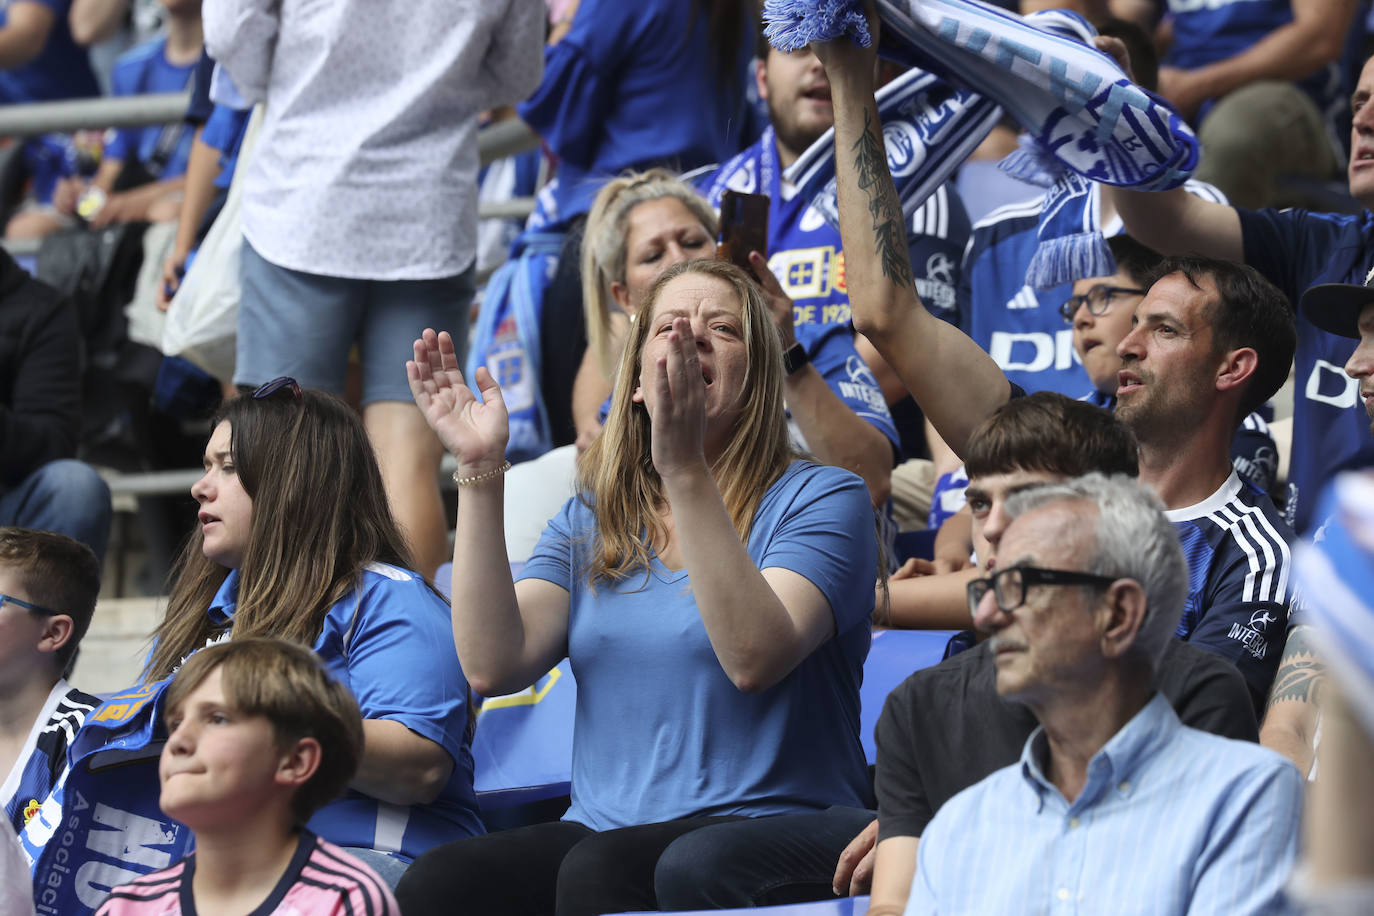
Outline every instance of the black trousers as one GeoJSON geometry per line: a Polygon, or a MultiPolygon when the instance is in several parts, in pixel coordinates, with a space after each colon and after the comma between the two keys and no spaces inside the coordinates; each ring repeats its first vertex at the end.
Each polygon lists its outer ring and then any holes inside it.
{"type": "Polygon", "coordinates": [[[396,896],[406,916],[446,916],[453,913],[525,916],[597,916],[604,913],[658,910],[654,887],[656,866],[663,851],[679,837],[706,826],[746,819],[738,817],[693,818],[598,832],[571,821],[539,824],[457,841],[431,849],[414,862],[397,887],[396,896]]]}

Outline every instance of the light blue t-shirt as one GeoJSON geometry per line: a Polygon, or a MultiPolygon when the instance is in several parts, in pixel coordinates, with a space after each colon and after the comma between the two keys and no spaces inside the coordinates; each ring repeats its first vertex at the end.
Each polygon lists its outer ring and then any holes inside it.
{"type": "Polygon", "coordinates": [[[747,551],[760,569],[785,568],[803,575],[827,596],[835,617],[836,633],[778,684],[757,694],[742,694],[726,676],[708,640],[685,570],[669,571],[655,557],[649,573],[615,585],[599,581],[593,590],[585,574],[596,552],[595,516],[590,507],[575,496],[549,524],[520,577],[550,580],[570,592],[569,657],[578,688],[573,745],[571,805],[564,819],[602,830],[694,816],[782,814],[864,803],[867,769],[860,741],[859,688],[868,647],[877,557],[873,510],[862,479],[843,469],[798,461],[764,494],[748,538],[747,551]]]}
{"type": "MultiPolygon", "coordinates": [[[[477,810],[468,724],[468,686],[453,648],[450,609],[414,572],[375,562],[362,571],[360,586],[330,607],[313,648],[336,678],[354,694],[364,719],[394,720],[444,748],[454,760],[453,772],[437,798],[429,804],[408,806],[389,804],[351,789],[344,796],[317,811],[307,826],[335,844],[399,852],[412,859],[434,845],[486,832],[477,810]]],[[[212,601],[209,615],[218,622],[227,622],[235,613],[239,574],[232,570],[212,601]]]]}

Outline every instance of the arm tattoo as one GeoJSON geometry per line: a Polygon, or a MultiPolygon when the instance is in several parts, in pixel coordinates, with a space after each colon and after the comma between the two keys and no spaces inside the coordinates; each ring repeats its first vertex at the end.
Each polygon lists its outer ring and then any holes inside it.
{"type": "Polygon", "coordinates": [[[912,271],[906,246],[903,215],[888,169],[886,155],[881,142],[870,131],[872,121],[870,113],[865,109],[863,131],[851,149],[855,155],[855,167],[858,174],[858,186],[868,195],[868,208],[872,217],[875,246],[881,262],[883,275],[899,286],[914,286],[912,271]]]}
{"type": "Polygon", "coordinates": [[[1289,635],[1271,693],[1270,705],[1283,701],[1289,701],[1319,704],[1322,683],[1325,676],[1325,665],[1310,642],[1307,626],[1297,626],[1289,635]]]}

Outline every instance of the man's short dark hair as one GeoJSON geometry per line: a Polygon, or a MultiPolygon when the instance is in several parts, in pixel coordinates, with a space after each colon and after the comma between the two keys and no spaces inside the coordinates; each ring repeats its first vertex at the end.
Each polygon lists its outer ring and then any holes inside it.
{"type": "Polygon", "coordinates": [[[1244,392],[1237,421],[1269,400],[1287,379],[1296,349],[1296,328],[1293,308],[1286,296],[1252,267],[1223,260],[1193,256],[1171,256],[1163,259],[1148,278],[1148,286],[1171,274],[1180,273],[1197,289],[1203,289],[1201,281],[1209,277],[1218,292],[1217,299],[1207,305],[1203,317],[1212,330],[1214,351],[1218,354],[1243,348],[1253,349],[1257,355],[1257,368],[1244,392]]]}
{"type": "Polygon", "coordinates": [[[12,527],[0,527],[0,562],[15,570],[29,602],[71,617],[74,631],[68,640],[53,657],[64,677],[70,674],[81,641],[89,627],[100,589],[101,568],[91,548],[73,538],[54,532],[12,527]]]}
{"type": "Polygon", "coordinates": [[[1146,280],[1163,259],[1163,255],[1139,242],[1130,236],[1123,233],[1108,238],[1107,242],[1117,266],[1117,271],[1125,273],[1143,289],[1147,289],[1149,285],[1146,280]]]}
{"type": "Polygon", "coordinates": [[[1133,434],[1111,413],[1088,402],[1078,401],[1054,392],[1037,392],[1007,402],[976,427],[969,439],[965,460],[966,470],[970,478],[1017,471],[1037,471],[1075,478],[1093,472],[1136,476],[1138,472],[1137,446],[1133,434]]]}

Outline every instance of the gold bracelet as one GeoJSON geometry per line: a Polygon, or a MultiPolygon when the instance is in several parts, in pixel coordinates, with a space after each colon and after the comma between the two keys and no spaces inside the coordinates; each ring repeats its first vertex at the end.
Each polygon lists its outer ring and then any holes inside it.
{"type": "Polygon", "coordinates": [[[471,485],[498,477],[510,470],[512,466],[509,460],[505,460],[502,465],[490,471],[475,475],[461,478],[456,470],[452,476],[454,483],[461,487],[471,485]]]}

